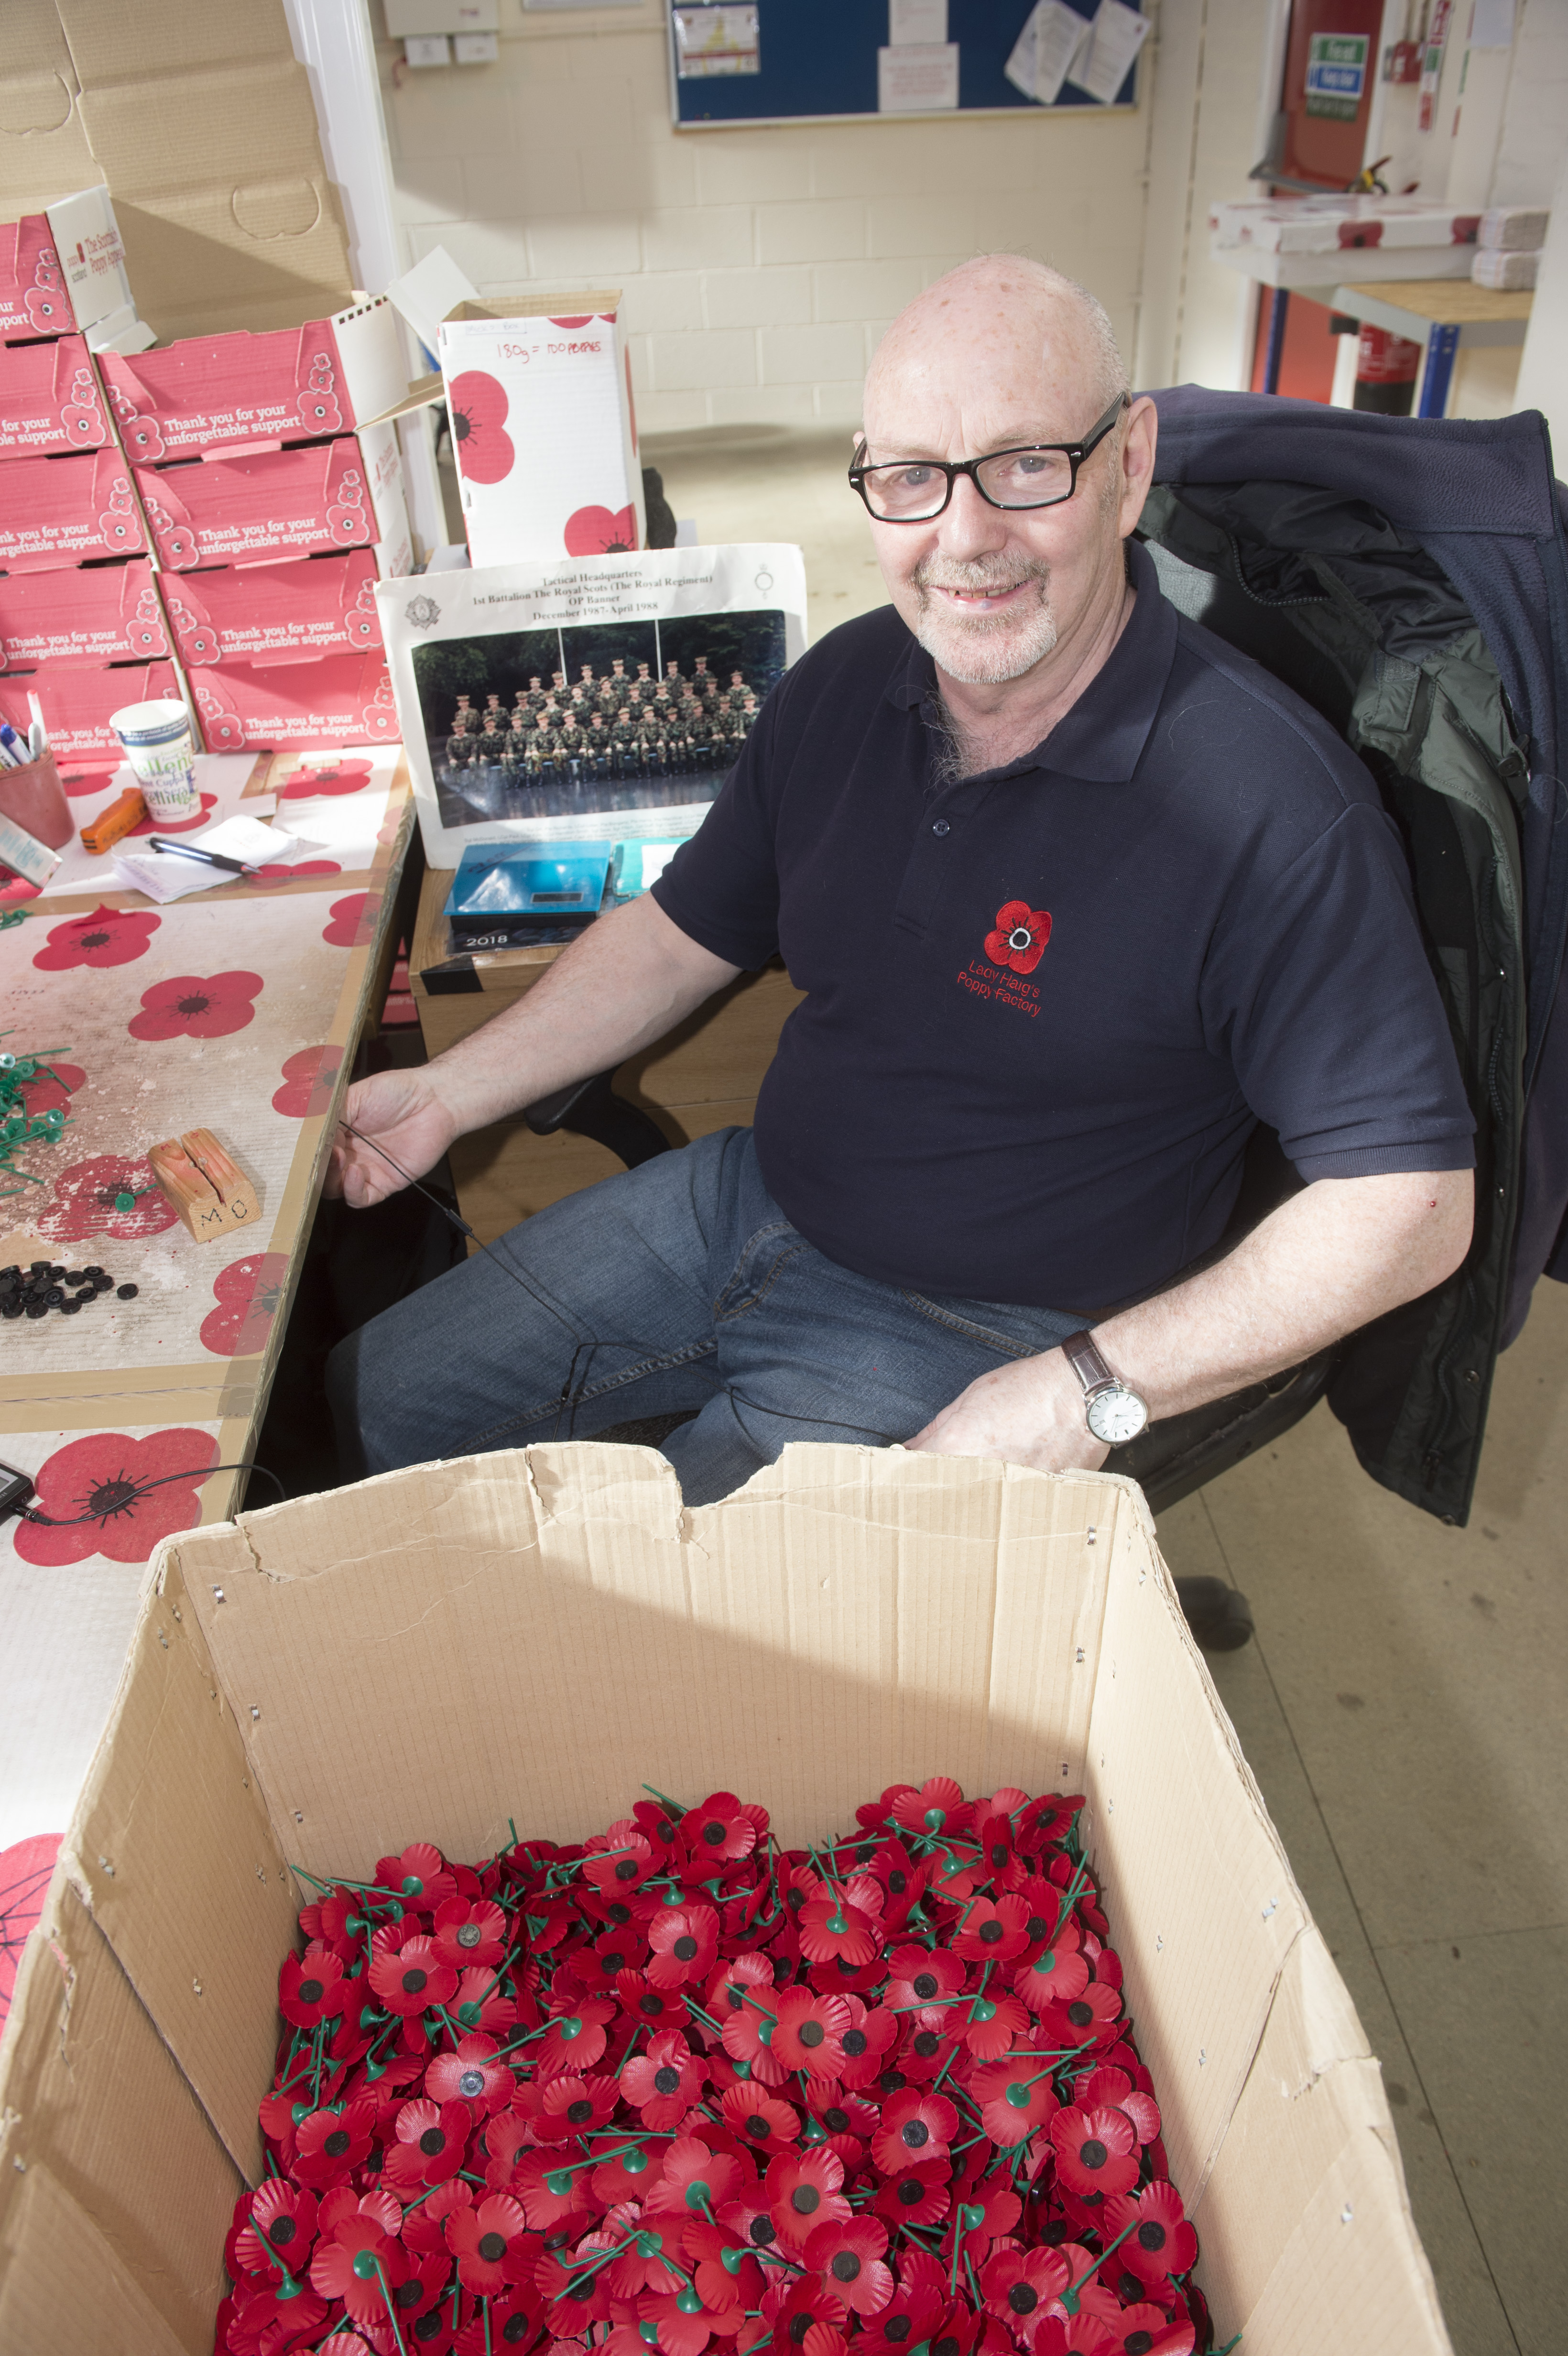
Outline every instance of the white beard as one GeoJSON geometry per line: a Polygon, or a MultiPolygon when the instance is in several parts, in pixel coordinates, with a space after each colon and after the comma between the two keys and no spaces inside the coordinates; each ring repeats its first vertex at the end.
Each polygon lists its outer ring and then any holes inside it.
{"type": "Polygon", "coordinates": [[[923,565],[911,577],[920,601],[914,636],[947,676],[963,684],[989,685],[1004,683],[1027,673],[1054,649],[1060,630],[1047,594],[1050,575],[1044,566],[994,576],[980,566],[955,566],[940,581],[923,565]],[[970,590],[1004,589],[1029,579],[1038,584],[1039,597],[1019,609],[967,617],[930,594],[933,585],[970,590]]]}

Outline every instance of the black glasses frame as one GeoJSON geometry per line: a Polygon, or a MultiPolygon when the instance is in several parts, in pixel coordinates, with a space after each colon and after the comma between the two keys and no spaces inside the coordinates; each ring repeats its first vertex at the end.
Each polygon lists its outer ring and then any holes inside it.
{"type": "MultiPolygon", "coordinates": [[[[877,514],[867,494],[866,477],[883,470],[880,466],[869,467],[863,463],[867,445],[863,439],[847,476],[875,521],[903,525],[928,522],[938,519],[951,503],[956,477],[968,476],[980,498],[1002,513],[1029,512],[1069,500],[1075,492],[1079,470],[1131,403],[1130,392],[1122,392],[1081,442],[1072,444],[1019,445],[1016,448],[985,454],[982,457],[954,463],[923,458],[918,462],[945,475],[945,492],[940,506],[923,515],[897,517],[877,514]],[[1048,452],[1059,453],[1069,459],[1072,477],[1067,491],[1037,502],[1006,504],[991,498],[980,481],[977,469],[997,458],[1048,452]]],[[[889,466],[916,463],[907,460],[885,462],[889,466]]]]}

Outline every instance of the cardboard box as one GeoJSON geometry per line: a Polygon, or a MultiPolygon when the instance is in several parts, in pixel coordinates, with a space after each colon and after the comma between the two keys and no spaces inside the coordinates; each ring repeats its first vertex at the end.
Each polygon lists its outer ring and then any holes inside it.
{"type": "Polygon", "coordinates": [[[1539,251],[1524,251],[1498,247],[1477,249],[1473,259],[1471,275],[1474,284],[1495,291],[1526,291],[1535,289],[1541,255],[1539,251]]]}
{"type": "Polygon", "coordinates": [[[465,301],[441,324],[438,342],[469,550],[475,567],[640,550],[646,537],[630,372],[616,289],[533,297],[506,310],[465,301]]]}
{"type": "Polygon", "coordinates": [[[96,666],[168,656],[171,648],[150,562],[144,558],[122,565],[15,573],[0,578],[0,668],[16,671],[56,661],[96,666]]]}
{"type": "Polygon", "coordinates": [[[181,691],[172,661],[155,661],[141,665],[98,669],[73,669],[57,664],[0,677],[0,717],[25,734],[30,723],[28,691],[37,694],[50,745],[68,786],[75,773],[112,770],[124,762],[124,752],[110,725],[109,715],[123,706],[142,701],[179,697],[181,691]]]}
{"type": "Polygon", "coordinates": [[[1219,203],[1209,216],[1217,248],[1251,247],[1260,252],[1325,254],[1368,250],[1437,248],[1475,245],[1481,217],[1477,212],[1462,213],[1423,198],[1339,195],[1289,197],[1219,203]]]}
{"type": "Polygon", "coordinates": [[[106,187],[83,189],[12,221],[0,223],[0,340],[33,337],[89,329],[133,306],[123,248],[106,187]]]}
{"type": "Polygon", "coordinates": [[[190,463],[168,468],[136,467],[135,478],[160,565],[176,572],[233,562],[261,562],[372,544],[379,529],[369,479],[372,464],[353,434],[326,443],[247,457],[190,463]]]}
{"type": "Polygon", "coordinates": [[[400,731],[385,657],[379,647],[370,652],[327,656],[308,662],[260,665],[225,663],[199,668],[189,681],[208,752],[396,741],[400,731]]]}
{"type": "Polygon", "coordinates": [[[294,328],[188,338],[131,357],[106,351],[99,361],[122,441],[134,462],[152,463],[238,447],[272,446],[333,434],[371,422],[403,401],[409,390],[397,312],[384,295],[294,328]]]}
{"type": "Polygon", "coordinates": [[[8,573],[57,569],[87,560],[144,552],[148,542],[129,466],[117,448],[110,448],[52,459],[16,459],[5,465],[0,481],[0,567],[8,573]]]}
{"type": "Polygon", "coordinates": [[[46,455],[103,446],[112,439],[85,339],[73,334],[50,342],[0,345],[0,458],[46,455]]]}
{"type": "Polygon", "coordinates": [[[274,2062],[278,1964],[296,1944],[297,1868],[322,1878],[367,1873],[378,1856],[418,1837],[471,1860],[519,1833],[578,1840],[623,1814],[644,1782],[682,1796],[726,1787],[768,1805],[782,1846],[819,1840],[891,1782],[947,1772],[974,1794],[1005,1784],[1086,1792],[1085,1837],[1099,1873],[1142,2054],[1155,2078],[1171,2172],[1196,2222],[1220,2343],[1241,2329],[1247,2356],[1355,2348],[1441,2356],[1450,2348],[1410,2212],[1381,2073],[1182,1620],[1140,1494],[1125,1481],[846,1447],[795,1447],[724,1504],[685,1512],[673,1472],[653,1451],[579,1443],[499,1453],[403,1472],[173,1538],[155,1557],[125,1675],[23,1963],[0,2060],[0,2346],[64,2355],[209,2350],[232,2200],[262,2169],[256,2110],[274,2062]]]}
{"type": "MultiPolygon", "coordinates": [[[[371,649],[381,644],[374,589],[378,570],[369,551],[274,564],[256,564],[163,577],[164,600],[180,659],[188,669],[239,660],[259,665],[371,649]]],[[[5,588],[0,583],[0,617],[5,613],[5,588]]]]}
{"type": "Polygon", "coordinates": [[[141,312],[163,338],[240,327],[295,326],[336,312],[353,298],[342,207],[322,154],[308,70],[295,61],[281,0],[191,9],[187,0],[138,0],[134,9],[105,6],[102,0],[8,0],[5,16],[7,102],[0,132],[0,193],[8,209],[35,210],[56,192],[101,181],[110,187],[141,312]]]}

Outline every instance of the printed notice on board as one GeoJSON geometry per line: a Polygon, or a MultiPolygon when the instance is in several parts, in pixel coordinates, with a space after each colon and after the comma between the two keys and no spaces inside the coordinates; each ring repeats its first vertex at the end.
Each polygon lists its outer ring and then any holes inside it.
{"type": "Polygon", "coordinates": [[[1150,28],[1150,19],[1139,11],[1123,5],[1121,0],[1102,0],[1091,27],[1092,39],[1077,55],[1065,79],[1101,103],[1114,103],[1150,28]]]}
{"type": "Polygon", "coordinates": [[[888,46],[879,48],[879,110],[882,112],[918,112],[955,109],[958,103],[959,46],[955,43],[888,46]]]}
{"type": "Polygon", "coordinates": [[[755,5],[680,5],[673,10],[677,76],[681,80],[760,73],[759,7],[755,5]]]}
{"type": "Polygon", "coordinates": [[[889,46],[945,45],[948,39],[947,0],[889,0],[889,46]]]}
{"type": "Polygon", "coordinates": [[[1073,61],[1092,39],[1091,22],[1062,0],[1037,0],[1003,69],[1008,80],[1025,95],[1046,106],[1054,105],[1073,61]]]}

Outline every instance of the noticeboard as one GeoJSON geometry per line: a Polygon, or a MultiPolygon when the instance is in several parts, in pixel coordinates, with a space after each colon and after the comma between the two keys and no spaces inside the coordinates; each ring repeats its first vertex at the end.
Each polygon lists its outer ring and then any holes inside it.
{"type": "Polygon", "coordinates": [[[669,0],[672,120],[681,129],[871,117],[895,119],[951,113],[1127,108],[1136,102],[1137,57],[1151,20],[1125,0],[669,0]]]}

